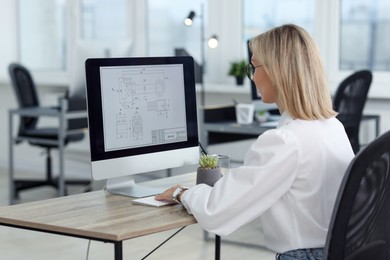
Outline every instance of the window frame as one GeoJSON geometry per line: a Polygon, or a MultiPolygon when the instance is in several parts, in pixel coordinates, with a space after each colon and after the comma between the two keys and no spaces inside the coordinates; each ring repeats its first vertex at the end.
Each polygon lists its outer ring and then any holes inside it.
{"type": "MultiPolygon", "coordinates": [[[[205,34],[214,33],[218,35],[220,42],[219,48],[213,49],[205,49],[207,70],[205,75],[206,85],[206,91],[212,90],[215,83],[226,86],[228,88],[234,88],[234,79],[226,74],[231,61],[238,59],[245,59],[247,54],[242,47],[241,43],[243,20],[243,0],[239,1],[232,1],[227,5],[221,0],[204,0],[208,2],[207,24],[205,34]],[[207,87],[208,82],[210,86],[207,87]]],[[[339,68],[339,50],[340,14],[340,0],[313,0],[315,3],[315,21],[316,39],[323,57],[324,65],[328,75],[329,85],[331,93],[333,94],[339,83],[354,71],[341,71],[339,68]]],[[[133,53],[137,56],[144,56],[148,55],[148,14],[147,1],[141,0],[133,0],[128,6],[127,12],[131,20],[128,34],[130,38],[135,39],[133,47],[133,53]]],[[[78,8],[81,0],[66,1],[67,51],[67,60],[69,69],[70,54],[75,42],[80,34],[79,21],[81,20],[78,8]]],[[[369,96],[376,98],[390,98],[390,91],[386,88],[390,83],[390,72],[374,71],[373,87],[370,89],[369,96]]],[[[34,79],[41,84],[59,85],[66,86],[69,82],[69,71],[55,72],[33,71],[34,79]]],[[[244,87],[242,91],[247,91],[244,87]]],[[[248,81],[245,84],[249,85],[248,81]]]]}
{"type": "MultiPolygon", "coordinates": [[[[327,28],[328,36],[328,40],[326,44],[328,50],[327,51],[328,55],[324,57],[327,58],[327,64],[326,68],[328,73],[328,78],[330,86],[331,92],[335,91],[339,83],[345,78],[354,72],[353,70],[340,70],[339,66],[340,54],[340,20],[341,22],[340,1],[342,0],[320,0],[326,2],[327,7],[326,7],[329,18],[325,21],[323,21],[327,28]]],[[[369,93],[369,97],[374,98],[390,98],[390,91],[386,89],[389,84],[390,86],[390,71],[386,72],[382,71],[373,71],[373,81],[369,93]]]]}

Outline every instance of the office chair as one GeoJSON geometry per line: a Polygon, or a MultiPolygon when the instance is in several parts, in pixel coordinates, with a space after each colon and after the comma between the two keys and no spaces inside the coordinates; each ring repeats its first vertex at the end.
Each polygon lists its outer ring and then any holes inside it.
{"type": "MultiPolygon", "coordinates": [[[[59,147],[58,143],[59,131],[59,127],[38,127],[38,117],[20,116],[19,129],[14,143],[20,143],[26,140],[31,145],[40,147],[45,149],[46,155],[46,180],[16,179],[11,180],[14,184],[13,199],[18,197],[20,191],[41,186],[51,186],[59,189],[59,184],[57,180],[52,177],[52,163],[51,150],[59,147]]],[[[13,63],[9,65],[9,72],[12,84],[18,103],[19,109],[32,108],[39,108],[40,104],[38,94],[32,77],[27,68],[19,64],[13,63]]],[[[70,142],[80,141],[84,138],[84,134],[81,130],[73,133],[67,133],[63,144],[66,145],[70,142]]],[[[84,128],[88,125],[86,119],[70,119],[68,122],[68,130],[72,127],[76,129],[84,128]]],[[[68,107],[75,110],[80,109],[86,109],[85,105],[77,99],[73,100],[69,98],[68,107]]],[[[74,184],[85,185],[90,184],[90,180],[66,180],[65,184],[74,184]]],[[[50,109],[59,110],[59,107],[53,107],[50,109]]]]}
{"type": "Polygon", "coordinates": [[[368,93],[372,80],[372,73],[366,69],[361,71],[358,71],[349,76],[341,82],[337,89],[333,102],[334,110],[339,113],[337,117],[343,124],[355,154],[360,150],[359,134],[361,121],[365,104],[367,99],[368,93]]]}
{"type": "Polygon", "coordinates": [[[341,185],[330,224],[325,249],[325,259],[332,260],[365,260],[369,259],[382,260],[386,260],[390,259],[390,149],[390,130],[388,132],[374,140],[358,153],[349,165],[341,185]]]}

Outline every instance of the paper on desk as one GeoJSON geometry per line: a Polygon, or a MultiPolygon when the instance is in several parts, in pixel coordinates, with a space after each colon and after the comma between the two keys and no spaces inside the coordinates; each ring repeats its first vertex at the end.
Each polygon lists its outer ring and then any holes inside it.
{"type": "Polygon", "coordinates": [[[142,205],[157,207],[165,206],[175,204],[175,202],[159,201],[155,200],[154,195],[152,196],[146,197],[132,200],[132,202],[133,204],[142,205]]]}

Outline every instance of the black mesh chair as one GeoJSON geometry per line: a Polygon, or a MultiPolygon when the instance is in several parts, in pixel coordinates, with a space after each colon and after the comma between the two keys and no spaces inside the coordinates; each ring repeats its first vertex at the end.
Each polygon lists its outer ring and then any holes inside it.
{"type": "MultiPolygon", "coordinates": [[[[12,194],[10,200],[17,199],[20,191],[41,186],[45,186],[49,185],[58,189],[59,185],[58,180],[52,177],[52,163],[51,150],[58,148],[59,145],[57,141],[59,137],[59,127],[39,127],[38,124],[39,117],[21,116],[17,136],[14,143],[19,143],[26,141],[31,145],[40,147],[45,149],[46,153],[46,179],[42,180],[28,179],[15,179],[11,175],[14,189],[10,194],[12,194]]],[[[14,63],[9,65],[9,72],[12,84],[18,103],[19,109],[32,108],[39,108],[40,104],[37,90],[31,75],[27,68],[19,64],[14,63]]],[[[76,131],[72,133],[67,131],[64,141],[64,146],[71,142],[81,141],[84,137],[83,131],[76,131]]],[[[86,118],[82,119],[71,119],[67,121],[68,130],[73,129],[87,128],[87,122],[86,118]]],[[[86,110],[85,99],[83,104],[79,99],[68,99],[68,108],[75,110],[86,110]]],[[[90,184],[90,180],[66,180],[65,184],[78,184],[83,185],[90,184]]],[[[50,107],[54,110],[60,110],[60,107],[50,107]]]]}
{"type": "Polygon", "coordinates": [[[354,73],[342,81],[338,87],[333,102],[334,109],[340,114],[337,117],[343,124],[350,141],[355,154],[360,150],[359,134],[361,119],[362,119],[363,111],[367,98],[368,93],[372,80],[372,73],[367,70],[362,70],[354,73]]]}
{"type": "Polygon", "coordinates": [[[390,259],[390,130],[388,132],[379,137],[359,152],[350,164],[342,183],[336,202],[332,218],[330,224],[329,231],[325,248],[325,259],[332,260],[375,260],[386,260],[390,259]]]}

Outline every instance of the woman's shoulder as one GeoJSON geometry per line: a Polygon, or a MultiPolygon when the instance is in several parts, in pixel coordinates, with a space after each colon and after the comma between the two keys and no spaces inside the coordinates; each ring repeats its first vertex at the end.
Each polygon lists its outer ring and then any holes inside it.
{"type": "Polygon", "coordinates": [[[331,118],[319,120],[304,120],[296,119],[292,120],[289,124],[286,124],[278,128],[275,134],[280,136],[287,137],[291,140],[293,139],[302,146],[308,147],[312,147],[312,145],[322,145],[325,143],[331,142],[334,140],[343,139],[345,136],[345,130],[342,124],[335,117],[331,117],[331,118]]]}
{"type": "Polygon", "coordinates": [[[257,141],[264,145],[264,144],[274,146],[290,144],[297,143],[296,135],[293,130],[289,127],[281,127],[279,128],[271,129],[265,132],[261,135],[259,137],[257,141]]]}

